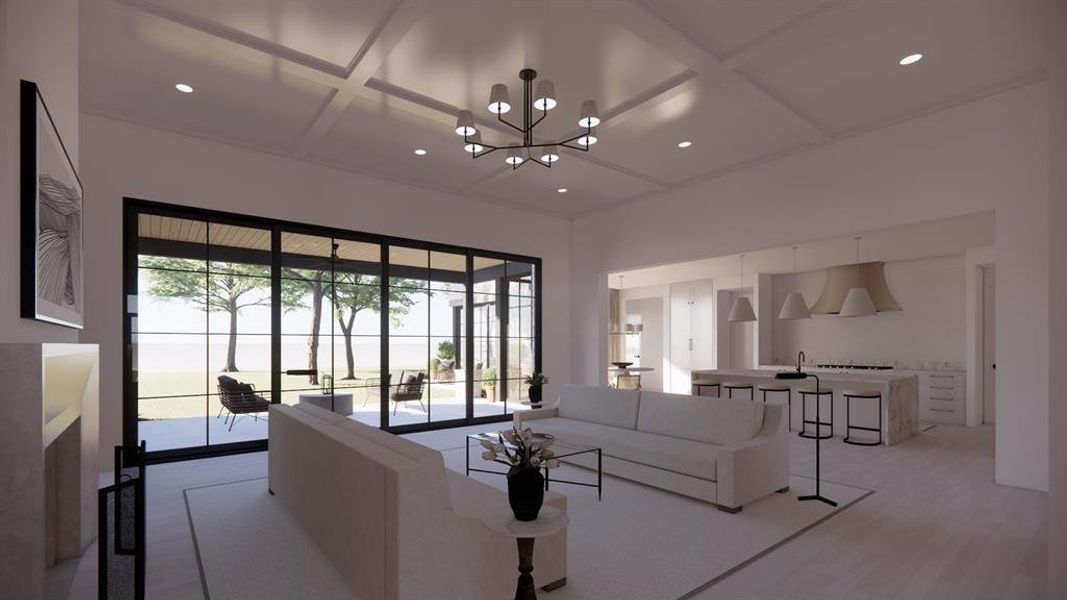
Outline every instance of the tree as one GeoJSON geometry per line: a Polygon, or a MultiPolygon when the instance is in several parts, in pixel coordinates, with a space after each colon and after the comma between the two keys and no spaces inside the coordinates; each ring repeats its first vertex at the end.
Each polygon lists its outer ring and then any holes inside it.
{"type": "Polygon", "coordinates": [[[308,369],[314,372],[309,377],[310,385],[318,385],[318,354],[323,300],[327,294],[331,293],[331,284],[328,270],[301,270],[286,268],[283,276],[289,280],[283,282],[283,290],[287,291],[286,295],[302,299],[304,291],[311,293],[310,306],[300,301],[295,302],[296,306],[310,307],[312,314],[311,330],[307,339],[308,355],[308,369]]]}
{"type": "Polygon", "coordinates": [[[224,372],[237,372],[236,357],[237,325],[238,314],[245,307],[270,305],[270,295],[254,294],[255,291],[270,287],[270,280],[263,276],[269,274],[269,267],[251,264],[231,263],[210,263],[211,273],[193,270],[205,266],[204,262],[161,256],[141,256],[139,266],[146,267],[150,283],[149,293],[156,296],[175,299],[184,299],[210,312],[223,312],[229,315],[229,333],[224,372]]]}
{"type": "MultiPolygon", "coordinates": [[[[355,365],[352,341],[353,327],[356,316],[362,311],[369,310],[380,313],[381,307],[379,281],[377,277],[360,274],[343,272],[335,274],[335,282],[340,285],[334,286],[335,302],[335,316],[344,337],[347,372],[343,379],[350,380],[355,379],[355,365]]],[[[395,287],[388,287],[390,318],[395,320],[417,302],[417,295],[427,293],[423,290],[395,287]]]]}

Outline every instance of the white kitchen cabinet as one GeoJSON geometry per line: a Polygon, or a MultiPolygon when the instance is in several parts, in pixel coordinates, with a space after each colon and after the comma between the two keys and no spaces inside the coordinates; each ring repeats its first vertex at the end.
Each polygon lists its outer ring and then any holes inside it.
{"type": "Polygon", "coordinates": [[[714,368],[713,309],[713,287],[711,281],[695,282],[671,285],[670,332],[670,372],[669,387],[671,392],[686,394],[690,393],[690,371],[714,368]]]}
{"type": "Polygon", "coordinates": [[[964,371],[911,371],[919,377],[919,384],[920,421],[961,424],[965,424],[965,412],[966,394],[965,375],[964,371]]]}

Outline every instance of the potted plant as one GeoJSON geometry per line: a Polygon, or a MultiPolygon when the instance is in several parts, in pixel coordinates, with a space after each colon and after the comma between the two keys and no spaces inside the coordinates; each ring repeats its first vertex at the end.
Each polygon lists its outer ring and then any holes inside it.
{"type": "Polygon", "coordinates": [[[436,358],[439,362],[439,380],[444,381],[454,381],[455,353],[455,347],[452,341],[445,340],[440,342],[437,349],[437,356],[436,358]]]}
{"type": "Polygon", "coordinates": [[[536,408],[540,408],[542,401],[542,386],[549,383],[549,377],[540,372],[536,372],[523,378],[523,382],[529,386],[528,391],[528,395],[531,407],[536,408]]]}
{"type": "Polygon", "coordinates": [[[435,356],[431,361],[430,367],[431,369],[431,381],[440,381],[441,359],[435,356]]]}
{"type": "Polygon", "coordinates": [[[553,440],[550,436],[533,434],[529,428],[520,429],[516,426],[511,430],[498,434],[499,442],[485,440],[480,443],[486,449],[482,456],[486,460],[493,460],[509,466],[507,474],[509,503],[517,520],[524,521],[532,521],[536,519],[544,500],[544,478],[540,471],[541,467],[554,468],[559,467],[559,462],[550,448],[553,440]]]}
{"type": "Polygon", "coordinates": [[[488,368],[483,371],[482,378],[483,381],[482,386],[490,403],[496,403],[497,372],[492,368],[488,368]]]}

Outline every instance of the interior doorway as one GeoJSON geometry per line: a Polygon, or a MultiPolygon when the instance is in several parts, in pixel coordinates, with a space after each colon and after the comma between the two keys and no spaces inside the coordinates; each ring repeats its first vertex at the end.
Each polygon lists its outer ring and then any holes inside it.
{"type": "Polygon", "coordinates": [[[625,316],[624,323],[636,325],[640,324],[640,331],[634,335],[626,335],[624,360],[634,363],[634,366],[654,369],[650,371],[641,372],[641,388],[650,391],[663,391],[664,341],[664,302],[662,298],[653,298],[629,299],[625,301],[625,316]]]}
{"type": "Polygon", "coordinates": [[[982,360],[981,374],[982,380],[982,406],[983,422],[989,424],[995,423],[995,389],[996,373],[995,336],[995,268],[992,264],[980,267],[982,316],[981,352],[982,360]]]}

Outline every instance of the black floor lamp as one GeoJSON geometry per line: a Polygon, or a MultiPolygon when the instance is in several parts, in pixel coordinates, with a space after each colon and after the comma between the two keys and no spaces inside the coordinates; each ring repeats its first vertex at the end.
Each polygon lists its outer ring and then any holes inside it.
{"type": "MultiPolygon", "coordinates": [[[[803,372],[800,368],[800,362],[798,358],[798,367],[796,371],[785,371],[776,373],[775,379],[794,380],[811,378],[815,380],[816,402],[816,427],[815,444],[816,442],[815,493],[812,495],[807,495],[798,497],[798,501],[804,501],[817,500],[834,507],[838,506],[838,503],[821,495],[820,458],[820,447],[821,435],[817,428],[821,427],[821,420],[819,396],[820,386],[819,378],[815,375],[803,372]]],[[[802,419],[806,418],[802,413],[802,419]]]]}

